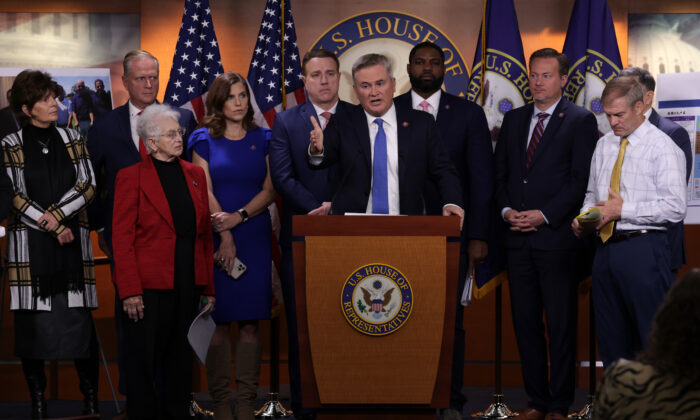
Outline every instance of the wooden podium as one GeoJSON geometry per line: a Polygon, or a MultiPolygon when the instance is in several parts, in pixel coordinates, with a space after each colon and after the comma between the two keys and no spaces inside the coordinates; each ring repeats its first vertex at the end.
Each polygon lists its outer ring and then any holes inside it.
{"type": "Polygon", "coordinates": [[[317,419],[435,419],[435,408],[448,408],[449,400],[459,257],[459,219],[455,217],[427,216],[295,216],[293,220],[293,247],[303,406],[317,408],[317,419]]]}

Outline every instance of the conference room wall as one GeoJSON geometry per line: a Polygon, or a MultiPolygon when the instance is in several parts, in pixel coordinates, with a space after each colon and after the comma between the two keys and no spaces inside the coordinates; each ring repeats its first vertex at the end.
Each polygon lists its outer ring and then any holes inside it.
{"type": "MultiPolygon", "coordinates": [[[[483,4],[482,0],[366,0],[350,1],[294,0],[292,4],[299,47],[301,54],[324,32],[349,16],[373,10],[392,10],[419,16],[445,33],[459,49],[467,65],[471,66],[478,36],[483,4]]],[[[124,0],[112,2],[102,2],[83,0],[35,0],[28,2],[0,0],[0,12],[133,13],[141,14],[141,46],[158,57],[161,63],[160,96],[162,100],[169,75],[184,2],[180,0],[124,0]]],[[[214,24],[219,41],[224,69],[246,74],[265,5],[265,0],[210,0],[214,24]]],[[[515,4],[526,57],[536,49],[546,46],[562,49],[569,18],[575,0],[516,0],[515,4]]],[[[493,384],[494,297],[492,293],[465,310],[465,326],[467,330],[467,362],[465,366],[465,384],[483,386],[493,384]]],[[[629,13],[700,13],[700,4],[695,0],[609,0],[623,63],[627,63],[627,17],[629,13]]],[[[13,315],[9,312],[6,292],[0,343],[0,394],[3,400],[23,400],[28,398],[18,361],[12,354],[13,336],[13,315]]],[[[94,312],[107,358],[112,362],[116,359],[112,314],[114,297],[108,268],[102,265],[98,270],[100,308],[94,312]]],[[[504,385],[521,385],[520,368],[510,318],[508,292],[504,292],[504,385]]],[[[582,295],[579,300],[578,360],[586,360],[588,356],[588,295],[582,295]]],[[[59,378],[57,398],[79,398],[75,374],[71,366],[62,364],[58,366],[59,378]]],[[[686,230],[688,247],[689,268],[700,266],[700,226],[687,226],[686,230]]],[[[115,105],[126,102],[126,94],[113,74],[115,105]]],[[[103,374],[99,398],[107,399],[111,396],[103,374]]],[[[282,330],[282,359],[286,360],[286,329],[282,330]]],[[[578,386],[587,386],[587,373],[580,371],[578,386]]],[[[288,383],[287,372],[283,365],[281,383],[288,383]]],[[[199,378],[198,386],[205,390],[204,373],[199,378]]],[[[267,337],[267,323],[263,323],[262,336],[267,337]]],[[[265,384],[267,377],[265,364],[262,379],[265,384]]],[[[113,377],[117,372],[111,362],[113,377]]],[[[267,361],[267,345],[264,354],[267,361]]]]}

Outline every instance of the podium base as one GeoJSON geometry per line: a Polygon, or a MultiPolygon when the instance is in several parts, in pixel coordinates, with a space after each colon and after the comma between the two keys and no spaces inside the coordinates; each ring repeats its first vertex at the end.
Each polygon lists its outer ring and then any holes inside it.
{"type": "Polygon", "coordinates": [[[589,395],[587,398],[587,401],[583,408],[579,411],[574,413],[570,413],[567,417],[571,419],[582,420],[589,420],[593,418],[593,395],[589,395]]]}
{"type": "Polygon", "coordinates": [[[494,401],[486,410],[478,412],[472,413],[470,417],[477,419],[505,419],[514,417],[518,415],[518,413],[510,410],[506,405],[504,401],[504,394],[494,394],[494,401]]]}
{"type": "Polygon", "coordinates": [[[291,417],[294,413],[290,410],[286,410],[283,406],[279,401],[279,393],[270,392],[268,396],[268,401],[258,410],[254,412],[256,418],[263,419],[274,419],[291,417]]]}

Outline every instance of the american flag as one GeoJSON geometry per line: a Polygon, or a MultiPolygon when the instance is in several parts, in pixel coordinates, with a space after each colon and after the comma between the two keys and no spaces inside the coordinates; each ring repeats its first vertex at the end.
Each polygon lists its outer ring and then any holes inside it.
{"type": "Polygon", "coordinates": [[[213,80],[223,72],[218,44],[214,29],[208,0],[186,0],[181,26],[177,42],[169,80],[166,90],[164,102],[174,106],[189,109],[195,114],[196,119],[200,122],[205,113],[204,103],[208,89],[213,80]]]}
{"type": "Polygon", "coordinates": [[[259,126],[272,127],[275,114],[283,110],[305,102],[304,86],[302,81],[301,58],[298,50],[294,24],[291,11],[291,0],[268,0],[265,9],[260,29],[251,61],[247,79],[253,93],[251,101],[255,110],[255,121],[259,126]]]}

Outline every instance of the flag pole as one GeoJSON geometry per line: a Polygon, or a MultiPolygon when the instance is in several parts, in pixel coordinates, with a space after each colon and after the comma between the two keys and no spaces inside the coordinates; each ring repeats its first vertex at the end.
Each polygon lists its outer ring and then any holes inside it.
{"type": "Polygon", "coordinates": [[[593,418],[594,394],[595,396],[597,378],[596,371],[597,367],[596,354],[596,329],[595,322],[594,305],[591,293],[589,291],[589,394],[586,403],[582,409],[577,412],[568,414],[568,418],[579,420],[588,420],[593,418]]]}
{"type": "Polygon", "coordinates": [[[482,411],[470,414],[472,418],[485,419],[505,419],[515,417],[518,413],[510,410],[504,401],[504,397],[502,389],[502,282],[495,287],[495,341],[494,382],[494,401],[488,408],[482,411]]]}
{"type": "MultiPolygon", "coordinates": [[[[291,417],[293,413],[285,408],[279,400],[280,376],[280,319],[279,315],[272,314],[270,322],[270,389],[267,400],[261,408],[254,413],[257,418],[266,419],[273,419],[291,417]]],[[[284,55],[285,47],[284,43],[285,19],[285,0],[281,0],[280,16],[281,22],[280,26],[281,58],[281,69],[280,75],[282,98],[282,110],[286,109],[286,91],[284,81],[284,55]]]]}
{"type": "Polygon", "coordinates": [[[486,11],[488,0],[484,0],[484,4],[482,12],[481,45],[481,66],[480,93],[480,105],[483,107],[485,103],[484,92],[485,81],[486,73],[486,11]]]}

